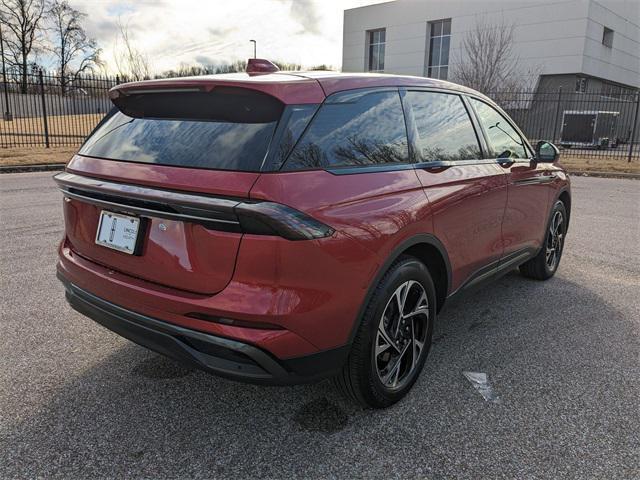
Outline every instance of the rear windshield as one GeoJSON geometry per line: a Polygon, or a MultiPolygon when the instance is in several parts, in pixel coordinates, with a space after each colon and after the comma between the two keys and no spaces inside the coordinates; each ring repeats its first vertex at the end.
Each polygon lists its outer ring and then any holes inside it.
{"type": "Polygon", "coordinates": [[[238,88],[221,88],[209,93],[204,92],[143,94],[131,95],[113,101],[117,106],[90,136],[80,150],[81,155],[124,161],[196,168],[249,171],[259,171],[267,152],[283,108],[279,101],[267,95],[238,88]]]}

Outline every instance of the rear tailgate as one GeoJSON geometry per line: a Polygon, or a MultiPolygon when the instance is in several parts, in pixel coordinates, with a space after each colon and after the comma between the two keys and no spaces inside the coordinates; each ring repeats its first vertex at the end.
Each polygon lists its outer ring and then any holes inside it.
{"type": "MultiPolygon", "coordinates": [[[[162,285],[203,294],[213,294],[223,289],[231,279],[242,234],[235,223],[222,224],[214,220],[209,224],[203,220],[186,221],[179,217],[171,218],[178,205],[205,203],[211,205],[220,204],[218,219],[233,222],[232,208],[240,202],[234,198],[245,196],[258,176],[258,173],[238,172],[198,172],[198,180],[189,186],[173,181],[168,188],[181,188],[180,194],[167,190],[167,180],[162,180],[162,190],[153,187],[156,182],[145,180],[146,188],[139,184],[115,182],[105,179],[116,177],[176,178],[185,177],[185,171],[174,172],[176,167],[131,165],[121,162],[77,157],[70,163],[66,173],[56,177],[65,189],[64,213],[67,239],[73,251],[86,258],[115,270],[162,285]],[[138,235],[142,236],[140,254],[132,255],[95,243],[101,212],[112,212],[142,219],[141,228],[138,235]],[[183,189],[206,185],[208,191],[225,192],[224,198],[188,192],[183,189]],[[100,180],[86,175],[100,174],[100,180]],[[173,198],[175,194],[180,201],[176,203],[173,198]]],[[[201,213],[195,208],[187,213],[201,213]]]]}
{"type": "Polygon", "coordinates": [[[117,107],[95,130],[68,166],[66,172],[55,177],[65,194],[64,208],[67,240],[75,253],[111,269],[162,285],[201,294],[213,294],[223,289],[231,279],[242,234],[233,208],[245,199],[257,178],[284,107],[275,97],[252,90],[224,86],[207,91],[120,93],[114,101],[117,107]],[[102,212],[119,214],[123,222],[139,223],[136,251],[133,255],[96,241],[102,212]]]}

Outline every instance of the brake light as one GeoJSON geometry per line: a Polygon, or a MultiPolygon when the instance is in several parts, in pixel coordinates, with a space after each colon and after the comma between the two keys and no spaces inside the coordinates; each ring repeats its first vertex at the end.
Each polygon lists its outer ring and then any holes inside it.
{"type": "Polygon", "coordinates": [[[291,240],[306,240],[322,238],[331,236],[334,232],[332,228],[299,211],[282,204],[270,202],[261,202],[259,203],[239,203],[234,209],[239,220],[242,231],[248,233],[267,235],[276,235],[291,240]]]}

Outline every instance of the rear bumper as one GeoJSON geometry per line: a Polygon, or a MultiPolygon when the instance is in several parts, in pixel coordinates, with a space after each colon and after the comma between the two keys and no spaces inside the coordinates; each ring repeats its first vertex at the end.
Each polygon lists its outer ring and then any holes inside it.
{"type": "Polygon", "coordinates": [[[265,351],[253,345],[179,326],[132,311],[105,300],[79,287],[68,280],[59,272],[58,277],[65,286],[67,300],[74,309],[112,331],[138,344],[188,365],[228,378],[252,383],[281,385],[312,382],[335,374],[345,362],[349,350],[347,346],[321,352],[306,356],[284,360],[277,359],[265,351]]]}

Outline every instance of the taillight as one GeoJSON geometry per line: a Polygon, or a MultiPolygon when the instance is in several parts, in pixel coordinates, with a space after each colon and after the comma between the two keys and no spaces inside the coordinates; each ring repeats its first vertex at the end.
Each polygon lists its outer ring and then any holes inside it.
{"type": "Polygon", "coordinates": [[[239,203],[234,209],[239,220],[242,231],[246,233],[269,235],[277,235],[290,240],[305,240],[322,238],[331,236],[335,232],[332,228],[299,211],[282,204],[270,202],[260,202],[258,203],[239,203]]]}

